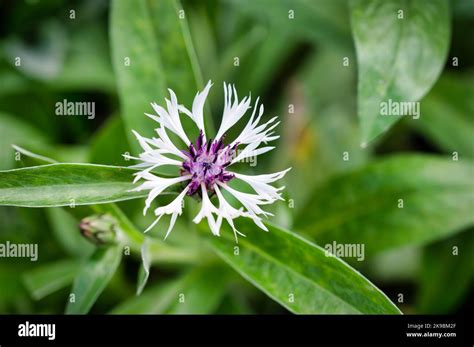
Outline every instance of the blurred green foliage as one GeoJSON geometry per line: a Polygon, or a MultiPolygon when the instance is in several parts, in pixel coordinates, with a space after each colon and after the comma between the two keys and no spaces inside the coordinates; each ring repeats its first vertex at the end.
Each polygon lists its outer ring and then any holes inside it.
{"type": "MultiPolygon", "coordinates": [[[[397,312],[393,305],[361,277],[354,277],[350,285],[359,284],[366,296],[347,290],[347,279],[355,275],[336,261],[327,260],[322,250],[298,238],[300,234],[322,246],[329,241],[365,243],[367,254],[364,262],[344,259],[374,282],[404,313],[452,313],[472,304],[473,193],[474,119],[474,49],[471,32],[474,25],[474,8],[472,0],[420,1],[409,7],[404,0],[389,0],[381,8],[376,0],[273,0],[155,0],[0,1],[0,171],[45,164],[44,158],[25,156],[26,150],[59,162],[129,166],[122,153],[137,151],[131,128],[151,135],[153,123],[143,113],[151,113],[150,101],[161,103],[170,87],[187,106],[209,78],[215,85],[209,97],[205,118],[210,131],[219,122],[223,103],[222,81],[235,83],[240,95],[261,96],[268,118],[277,114],[282,120],[277,148],[258,163],[252,174],[292,167],[285,180],[287,202],[271,207],[276,216],[268,235],[243,223],[248,239],[242,242],[242,257],[233,257],[233,243],[225,238],[208,240],[192,223],[193,201],[178,221],[173,234],[163,243],[162,233],[150,231],[148,283],[140,296],[134,295],[143,278],[140,249],[145,236],[141,232],[152,220],[152,216],[143,217],[141,199],[106,205],[42,208],[0,206],[0,242],[38,243],[40,259],[0,258],[0,313],[172,313],[397,312]],[[124,256],[120,244],[108,248],[93,246],[79,235],[79,220],[96,213],[112,214],[130,247],[130,256],[124,256]],[[385,97],[420,101],[421,119],[403,119],[384,132],[388,123],[373,125],[374,106],[385,97]],[[95,118],[55,115],[55,104],[64,100],[95,102],[95,118]],[[295,286],[302,289],[295,305],[286,302],[288,291],[295,286]],[[404,8],[407,22],[396,22],[399,8],[404,8]],[[405,197],[403,210],[397,206],[399,197],[405,197]],[[364,149],[359,144],[378,137],[364,149]],[[24,148],[23,154],[12,148],[12,144],[24,148]],[[77,296],[74,304],[70,300],[71,289],[77,296]],[[397,301],[399,293],[405,294],[403,302],[397,301]],[[187,297],[181,306],[180,295],[187,297]],[[123,65],[128,57],[132,65],[123,65]]],[[[14,194],[9,188],[28,185],[26,176],[0,172],[0,201],[8,201],[14,194]]],[[[24,201],[45,195],[45,187],[24,193],[24,201]]],[[[129,189],[126,176],[117,181],[122,193],[129,189]]],[[[47,188],[59,193],[68,187],[51,185],[47,188]]],[[[35,172],[29,182],[46,180],[35,172]]],[[[53,170],[48,179],[60,177],[62,172],[53,170]]],[[[87,169],[76,174],[89,178],[87,169]]],[[[170,200],[163,195],[156,204],[170,200]]],[[[58,206],[57,201],[43,206],[58,206]]]]}

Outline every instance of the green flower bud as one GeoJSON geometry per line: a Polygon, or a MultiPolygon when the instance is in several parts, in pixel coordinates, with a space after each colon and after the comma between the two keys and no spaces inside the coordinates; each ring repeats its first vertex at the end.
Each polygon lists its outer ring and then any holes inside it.
{"type": "Polygon", "coordinates": [[[115,243],[116,239],[116,222],[114,218],[109,215],[105,214],[99,215],[94,215],[84,218],[80,223],[80,230],[82,235],[88,240],[93,243],[97,245],[103,245],[115,243]]]}

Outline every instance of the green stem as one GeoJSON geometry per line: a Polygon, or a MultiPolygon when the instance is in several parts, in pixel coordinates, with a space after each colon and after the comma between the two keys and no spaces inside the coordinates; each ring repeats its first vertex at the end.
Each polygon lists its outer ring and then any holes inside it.
{"type": "MultiPolygon", "coordinates": [[[[148,242],[149,242],[152,256],[151,263],[167,263],[192,264],[200,262],[203,260],[201,248],[193,249],[173,246],[163,241],[153,238],[149,238],[148,242]]],[[[106,213],[112,216],[117,220],[119,228],[123,232],[121,236],[125,238],[125,243],[129,245],[132,252],[140,255],[143,242],[147,236],[140,232],[117,205],[113,204],[102,204],[90,206],[97,213],[106,213]]]]}

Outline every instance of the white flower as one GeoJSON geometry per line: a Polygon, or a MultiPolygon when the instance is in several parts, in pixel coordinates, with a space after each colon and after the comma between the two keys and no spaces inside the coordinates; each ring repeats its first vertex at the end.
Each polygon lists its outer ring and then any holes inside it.
{"type": "Polygon", "coordinates": [[[136,173],[134,182],[145,181],[134,190],[151,190],[145,202],[144,215],[155,198],[172,185],[181,184],[184,188],[178,196],[168,205],[155,208],[154,213],[157,218],[146,231],[154,227],[163,215],[170,215],[171,219],[165,238],[169,235],[178,217],[182,212],[183,200],[186,195],[197,195],[201,197],[201,209],[192,221],[199,224],[202,219],[206,219],[213,235],[219,236],[223,219],[231,226],[237,242],[237,235],[245,236],[236,229],[233,220],[239,217],[251,218],[257,226],[267,231],[261,217],[273,216],[261,208],[264,205],[271,204],[277,200],[283,200],[281,193],[284,187],[276,188],[270,184],[281,179],[289,169],[275,173],[250,176],[227,170],[234,163],[268,152],[275,147],[265,145],[280,137],[272,131],[279,123],[276,116],[260,125],[264,110],[263,104],[258,107],[258,97],[255,103],[251,116],[240,135],[226,146],[223,140],[225,133],[241,119],[252,106],[250,95],[239,102],[235,87],[224,83],[225,104],[221,124],[214,140],[208,140],[205,132],[203,107],[212,84],[210,80],[203,91],[196,94],[191,111],[178,103],[175,93],[170,89],[170,100],[166,99],[166,109],[155,103],[151,104],[157,115],[145,114],[160,124],[155,130],[158,137],[146,138],[133,131],[144,152],[137,157],[125,156],[141,162],[133,167],[144,170],[136,173]],[[200,132],[195,144],[190,141],[181,123],[180,113],[189,117],[196,125],[200,132]],[[179,170],[179,176],[172,178],[158,176],[151,171],[163,165],[176,166],[179,170]],[[254,193],[241,192],[229,186],[229,182],[235,179],[243,181],[253,189],[254,193]],[[223,191],[231,195],[242,205],[238,208],[232,206],[224,196],[223,191]],[[183,144],[175,145],[168,135],[168,131],[180,137],[183,144]],[[217,206],[210,200],[215,194],[217,206]],[[187,150],[181,150],[184,145],[187,150]]]}

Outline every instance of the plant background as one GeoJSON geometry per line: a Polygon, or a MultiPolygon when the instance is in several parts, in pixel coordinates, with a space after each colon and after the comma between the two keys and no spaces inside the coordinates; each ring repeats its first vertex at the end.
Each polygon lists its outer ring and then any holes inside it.
{"type": "MultiPolygon", "coordinates": [[[[218,125],[223,96],[222,81],[235,83],[240,95],[260,95],[268,116],[279,115],[282,121],[277,149],[257,161],[256,174],[293,167],[285,181],[287,198],[295,203],[291,209],[286,202],[274,205],[274,222],[323,245],[330,240],[365,243],[367,254],[364,262],[345,259],[381,289],[405,313],[454,313],[472,307],[473,241],[472,166],[467,170],[467,180],[450,166],[431,161],[433,154],[450,162],[454,150],[466,164],[474,155],[474,88],[473,1],[449,1],[450,33],[443,44],[450,49],[424,61],[431,69],[418,65],[413,69],[426,75],[413,77],[423,88],[420,120],[404,118],[365,148],[361,148],[361,128],[365,115],[357,119],[357,60],[350,20],[355,7],[367,5],[362,2],[238,0],[216,1],[166,1],[167,6],[156,6],[157,1],[124,2],[112,10],[108,1],[0,1],[0,166],[2,170],[37,165],[37,160],[24,155],[17,161],[12,144],[61,162],[82,162],[127,166],[121,153],[135,150],[129,130],[136,125],[149,132],[153,125],[143,114],[151,101],[163,102],[165,87],[173,87],[182,103],[189,105],[204,80],[212,79],[215,83],[208,100],[208,113],[218,125]],[[375,192],[382,200],[362,216],[342,214],[344,196],[358,206],[369,204],[373,196],[365,196],[376,171],[393,190],[375,192]],[[55,103],[63,100],[96,102],[96,118],[89,120],[83,116],[55,116],[55,103]],[[396,189],[411,180],[418,193],[400,219],[395,207],[385,204],[383,197],[400,194],[396,189]],[[133,74],[127,76],[119,65],[128,52],[132,57],[133,74]],[[424,169],[439,178],[439,187],[425,187],[424,169]],[[15,56],[22,56],[22,67],[14,66],[15,56]],[[377,165],[386,157],[394,158],[389,165],[377,165]],[[320,226],[325,217],[336,227],[320,226]],[[433,194],[433,189],[446,191],[442,198],[433,194]],[[185,10],[185,19],[176,20],[180,9],[185,10]],[[452,246],[459,247],[459,256],[452,256],[452,246]],[[290,21],[288,10],[295,10],[295,18],[290,21]],[[348,161],[342,160],[345,150],[351,155],[348,161]],[[343,66],[343,57],[349,57],[349,66],[343,66]],[[453,66],[452,57],[458,57],[459,66],[453,66]],[[351,173],[360,168],[362,177],[351,173]]],[[[121,259],[103,293],[91,299],[91,312],[178,313],[284,313],[288,311],[250,284],[215,256],[188,223],[189,215],[183,215],[168,241],[179,252],[155,260],[143,295],[135,297],[140,255],[136,250],[121,259]],[[188,305],[178,305],[179,293],[186,293],[188,305]]],[[[0,242],[39,243],[39,260],[0,258],[0,313],[63,313],[75,277],[95,248],[79,235],[78,221],[91,213],[85,207],[36,209],[2,206],[0,210],[0,242]]],[[[409,67],[414,58],[405,50],[385,50],[391,38],[387,12],[368,30],[379,37],[375,46],[361,39],[361,49],[397,56],[409,67]]],[[[117,204],[141,231],[153,220],[152,214],[142,217],[142,198],[117,204]]],[[[426,35],[436,35],[440,23],[427,7],[425,15],[433,20],[427,25],[416,23],[410,37],[415,47],[422,46],[426,35]]],[[[397,76],[397,66],[387,66],[384,74],[397,76]]],[[[406,6],[405,1],[391,1],[395,8],[406,6]]],[[[157,229],[152,235],[160,239],[164,234],[157,229]]]]}

